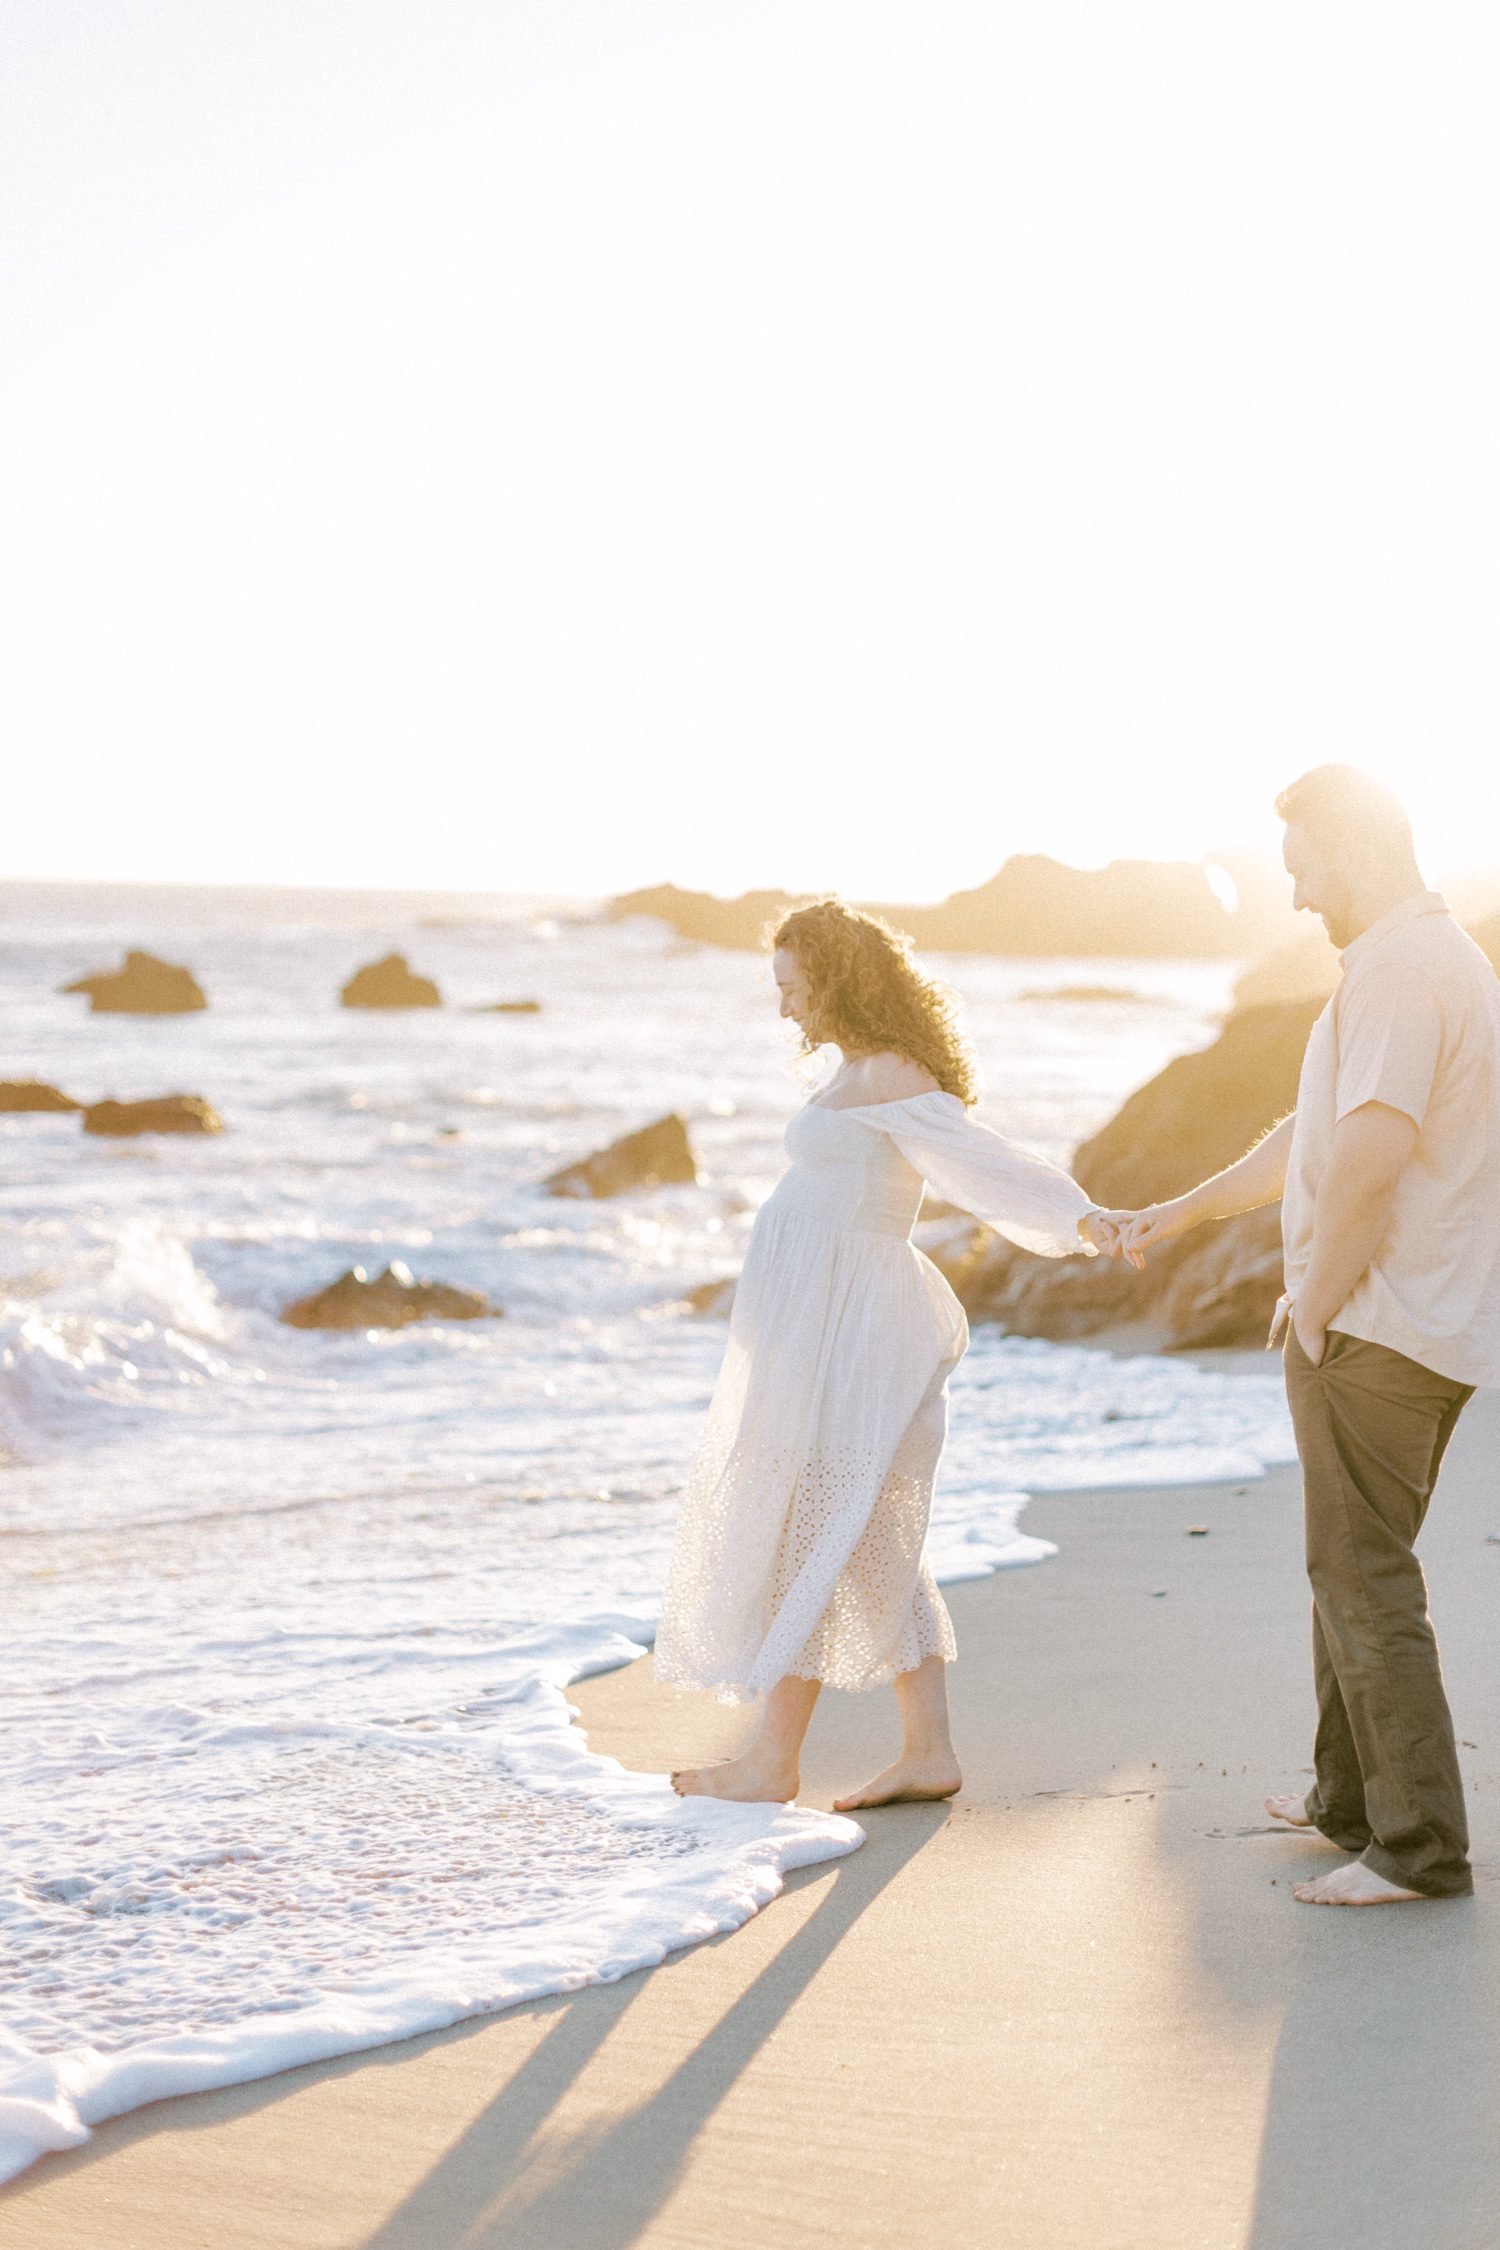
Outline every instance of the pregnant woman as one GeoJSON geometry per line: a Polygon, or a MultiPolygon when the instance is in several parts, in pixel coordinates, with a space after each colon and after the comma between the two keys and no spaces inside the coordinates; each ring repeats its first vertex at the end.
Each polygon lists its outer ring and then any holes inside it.
{"type": "Polygon", "coordinates": [[[909,1239],[926,1183],[1027,1249],[1050,1257],[1109,1246],[1109,1226],[1069,1175],[973,1120],[974,1069],[948,994],[918,969],[905,942],[878,919],[827,899],[792,912],[775,931],[773,965],[783,1016],[798,1023],[808,1054],[832,1043],[842,1062],[787,1128],[790,1167],[758,1215],[735,1294],[728,1346],[680,1522],[656,1645],[656,1678],[735,1702],[764,1699],[756,1735],[739,1758],[673,1774],[678,1792],[753,1801],[793,1799],[799,1786],[799,1753],[822,1683],[856,1691],[893,1682],[904,1730],[900,1758],[837,1809],[951,1796],[962,1784],[947,1717],[946,1667],[956,1654],[951,1622],[923,1554],[935,1474],[945,1438],[947,1379],[968,1345],[966,1317],[947,1283],[909,1239]]]}

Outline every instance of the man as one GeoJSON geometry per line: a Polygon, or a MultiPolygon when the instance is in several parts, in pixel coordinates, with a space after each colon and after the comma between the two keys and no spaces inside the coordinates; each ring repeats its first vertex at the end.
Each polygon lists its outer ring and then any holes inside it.
{"type": "Polygon", "coordinates": [[[1133,1216],[1117,1212],[1118,1248],[1137,1265],[1148,1247],[1197,1225],[1283,1198],[1287,1386],[1303,1473],[1318,1712],[1314,1786],[1307,1795],[1266,1799],[1268,1813],[1294,1827],[1314,1827],[1355,1858],[1294,1894],[1308,1904],[1371,1905],[1460,1895],[1473,1890],[1462,1785],[1422,1571],[1413,1551],[1448,1441],[1475,1386],[1500,1383],[1500,980],[1419,873],[1407,818],[1389,790],[1356,768],[1327,764],[1296,780],[1277,801],[1296,907],[1318,913],[1342,954],[1342,982],[1309,1036],[1295,1109],[1240,1162],[1182,1197],[1133,1216]]]}

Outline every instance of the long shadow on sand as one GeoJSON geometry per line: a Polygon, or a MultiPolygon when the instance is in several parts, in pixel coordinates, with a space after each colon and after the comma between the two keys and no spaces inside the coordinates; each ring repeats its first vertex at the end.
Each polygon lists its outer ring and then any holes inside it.
{"type": "Polygon", "coordinates": [[[820,1880],[828,1884],[826,1897],[673,2074],[630,2113],[606,2126],[549,2139],[546,2122],[645,1987],[643,1975],[557,2003],[559,2019],[548,2038],[412,2195],[363,2245],[363,2250],[432,2250],[435,2243],[485,2250],[568,2242],[571,2250],[626,2250],[670,2195],[694,2141],[741,2074],[869,1905],[943,1825],[947,1809],[911,1807],[897,1836],[889,1832],[834,1868],[811,1868],[788,1880],[788,1894],[820,1880]]]}
{"type": "MultiPolygon", "coordinates": [[[[1492,1923],[1496,1891],[1481,1869],[1479,1896],[1432,1906],[1363,1911],[1302,1910],[1292,1927],[1282,2018],[1271,2072],[1247,2250],[1328,2250],[1329,2244],[1360,2243],[1374,2250],[1420,2238],[1437,2250],[1493,2250],[1500,2237],[1494,2190],[1500,2174],[1500,1980],[1492,1923]]],[[[1330,1853],[1316,1868],[1338,1863],[1330,1853]]]]}

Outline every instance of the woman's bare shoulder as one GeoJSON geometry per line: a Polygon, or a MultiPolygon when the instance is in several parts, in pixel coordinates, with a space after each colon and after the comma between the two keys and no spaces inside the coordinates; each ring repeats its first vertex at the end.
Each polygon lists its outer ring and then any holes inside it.
{"type": "Polygon", "coordinates": [[[878,1102],[901,1100],[940,1090],[936,1078],[922,1066],[908,1057],[892,1052],[888,1052],[863,1058],[859,1067],[861,1090],[869,1101],[878,1102]]]}

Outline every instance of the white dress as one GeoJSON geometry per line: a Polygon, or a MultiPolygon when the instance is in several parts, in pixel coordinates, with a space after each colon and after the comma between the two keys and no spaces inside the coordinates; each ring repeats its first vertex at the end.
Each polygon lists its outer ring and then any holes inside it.
{"type": "Polygon", "coordinates": [[[935,1475],[946,1435],[946,1382],[969,1342],[965,1314],[945,1279],[909,1239],[925,1183],[1029,1250],[1054,1257],[1081,1250],[1076,1224],[1091,1202],[1068,1174],[976,1121],[956,1095],[936,1091],[876,1105],[834,1109],[809,1100],[785,1133],[791,1165],[757,1216],[733,1302],[729,1341],[683,1508],[656,1641],[656,1678],[736,1702],[761,1696],[787,1674],[858,1690],[887,1681],[934,1653],[953,1659],[952,1624],[922,1554],[935,1475]]]}

